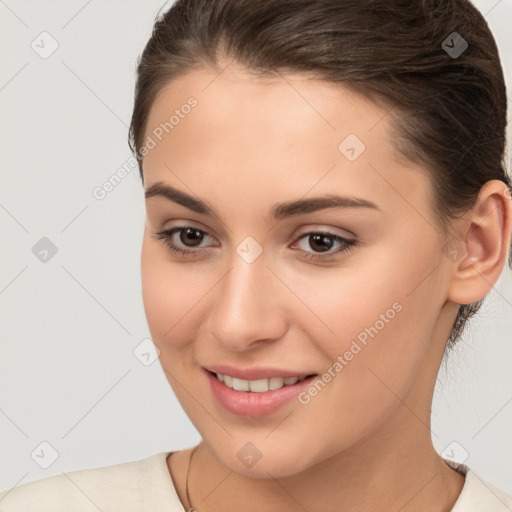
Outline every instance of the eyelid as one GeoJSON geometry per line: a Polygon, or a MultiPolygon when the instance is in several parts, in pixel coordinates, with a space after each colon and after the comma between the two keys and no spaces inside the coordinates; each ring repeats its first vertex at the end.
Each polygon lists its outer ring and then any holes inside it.
{"type": "Polygon", "coordinates": [[[348,239],[357,238],[355,234],[347,229],[335,228],[331,226],[315,224],[311,224],[313,225],[302,226],[298,232],[292,236],[296,237],[295,238],[303,236],[304,234],[315,233],[324,233],[331,236],[338,236],[342,238],[348,239]],[[341,234],[336,230],[341,230],[342,232],[341,234]]]}

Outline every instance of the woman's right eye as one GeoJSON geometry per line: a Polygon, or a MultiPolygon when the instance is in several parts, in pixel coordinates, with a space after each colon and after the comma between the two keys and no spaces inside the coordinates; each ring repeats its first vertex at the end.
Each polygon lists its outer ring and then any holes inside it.
{"type": "Polygon", "coordinates": [[[187,249],[187,247],[198,247],[199,243],[204,239],[205,235],[212,238],[206,231],[190,226],[183,227],[177,227],[167,230],[157,232],[153,235],[158,239],[163,241],[169,249],[182,255],[201,254],[204,250],[203,248],[195,249],[187,249]],[[178,238],[183,245],[177,245],[174,240],[176,233],[180,233],[178,238]],[[192,243],[192,245],[187,245],[188,241],[192,243]]]}

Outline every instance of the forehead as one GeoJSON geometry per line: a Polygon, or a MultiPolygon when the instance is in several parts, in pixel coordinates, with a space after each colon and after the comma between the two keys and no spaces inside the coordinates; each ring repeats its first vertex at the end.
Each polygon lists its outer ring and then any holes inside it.
{"type": "Polygon", "coordinates": [[[344,86],[299,75],[281,74],[271,78],[262,78],[230,65],[220,73],[205,69],[198,69],[181,76],[161,89],[154,101],[148,117],[145,137],[152,136],[159,129],[161,139],[143,160],[145,181],[171,181],[177,185],[185,177],[190,189],[210,194],[206,184],[257,196],[256,181],[287,191],[290,196],[302,196],[314,187],[322,185],[322,192],[334,187],[341,192],[367,197],[370,188],[375,198],[385,193],[394,203],[390,188],[413,199],[413,189],[428,187],[425,174],[410,171],[415,165],[398,158],[392,143],[393,133],[390,122],[389,108],[378,106],[362,95],[344,86]],[[189,109],[190,98],[195,98],[195,106],[189,109]],[[174,114],[172,127],[168,121],[174,114]]]}
{"type": "MultiPolygon", "coordinates": [[[[376,137],[383,137],[389,132],[387,120],[380,124],[388,110],[377,106],[362,95],[342,85],[312,78],[302,74],[277,74],[271,77],[256,75],[229,64],[225,69],[219,72],[204,68],[193,70],[179,77],[162,88],[156,96],[149,113],[146,132],[168,120],[175,109],[180,110],[190,97],[195,97],[197,103],[190,115],[191,120],[179,125],[193,125],[197,136],[209,132],[210,138],[215,135],[211,129],[217,127],[228,133],[230,129],[237,138],[245,134],[241,129],[250,127],[266,129],[251,130],[252,136],[260,139],[269,138],[279,132],[279,140],[290,138],[299,138],[300,134],[309,133],[335,140],[349,130],[361,134],[374,129],[378,123],[381,127],[374,132],[376,137]],[[199,117],[203,120],[208,119],[213,123],[202,128],[192,119],[199,117]]],[[[173,132],[186,131],[182,127],[174,126],[173,132]]]]}

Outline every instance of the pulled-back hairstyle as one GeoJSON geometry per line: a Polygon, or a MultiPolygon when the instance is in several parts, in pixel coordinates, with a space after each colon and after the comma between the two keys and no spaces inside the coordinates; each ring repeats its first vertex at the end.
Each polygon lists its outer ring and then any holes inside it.
{"type": "MultiPolygon", "coordinates": [[[[434,192],[433,211],[444,240],[449,241],[449,223],[472,207],[482,186],[489,180],[502,180],[511,191],[511,181],[505,170],[505,154],[507,98],[502,70],[495,41],[482,14],[467,0],[178,0],[165,13],[157,15],[151,36],[138,60],[134,105],[129,134],[129,145],[137,161],[143,182],[143,145],[149,111],[157,94],[165,85],[193,69],[208,68],[221,72],[229,60],[242,66],[257,77],[277,77],[279,73],[302,73],[307,77],[342,84],[387,108],[394,133],[393,142],[399,154],[416,164],[421,163],[430,174],[434,192]],[[465,40],[468,47],[459,55],[460,51],[465,40]]],[[[450,349],[459,338],[467,321],[481,306],[482,300],[461,306],[446,346],[450,349]]],[[[508,262],[512,268],[512,251],[508,262]]]]}

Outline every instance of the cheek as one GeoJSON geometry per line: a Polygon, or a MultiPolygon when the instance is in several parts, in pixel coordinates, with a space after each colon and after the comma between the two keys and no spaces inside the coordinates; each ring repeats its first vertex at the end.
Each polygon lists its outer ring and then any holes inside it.
{"type": "MultiPolygon", "coordinates": [[[[333,270],[327,279],[313,280],[309,277],[303,278],[301,285],[303,291],[309,290],[310,306],[329,328],[331,334],[327,336],[311,335],[311,339],[324,354],[326,363],[322,376],[325,386],[319,385],[319,391],[311,390],[312,396],[304,396],[304,402],[310,400],[310,405],[314,408],[318,407],[317,415],[329,404],[336,404],[339,425],[363,425],[378,422],[391,410],[399,404],[397,397],[404,397],[412,387],[422,368],[443,299],[441,292],[435,290],[436,272],[431,273],[435,257],[426,250],[416,258],[401,256],[408,253],[391,251],[386,255],[381,251],[380,258],[372,257],[370,262],[352,269],[333,270]],[[352,420],[347,422],[347,411],[352,415],[352,420]]],[[[307,330],[306,324],[302,324],[302,330],[307,330]]]]}
{"type": "Polygon", "coordinates": [[[141,258],[141,276],[143,301],[147,322],[154,344],[159,348],[161,360],[170,366],[176,367],[192,354],[201,336],[200,330],[211,306],[211,292],[220,277],[204,266],[204,272],[198,267],[174,261],[161,242],[148,237],[143,240],[141,258]],[[174,356],[182,350],[179,358],[174,356]]]}
{"type": "MultiPolygon", "coordinates": [[[[388,362],[396,361],[395,366],[411,357],[411,365],[423,355],[430,342],[430,338],[443,302],[440,268],[436,263],[438,259],[436,241],[424,235],[418,236],[419,230],[406,226],[406,236],[390,237],[380,245],[370,248],[350,267],[334,270],[329,279],[325,279],[317,286],[312,279],[305,279],[302,284],[305,290],[312,286],[318,291],[313,295],[317,309],[335,334],[328,346],[330,355],[337,355],[351,349],[354,341],[362,348],[359,357],[371,347],[373,356],[388,362]]],[[[352,352],[358,352],[356,346],[352,352]]]]}
{"type": "Polygon", "coordinates": [[[141,262],[141,271],[142,293],[144,307],[148,325],[154,343],[163,352],[174,345],[175,340],[181,340],[175,334],[181,320],[185,317],[193,302],[195,296],[193,283],[187,281],[188,273],[181,271],[178,265],[172,263],[165,255],[164,249],[160,246],[161,242],[145,238],[142,245],[141,262]]]}
{"type": "Polygon", "coordinates": [[[357,266],[348,266],[299,271],[285,276],[285,280],[294,284],[293,291],[302,301],[294,311],[288,310],[293,317],[290,322],[309,334],[309,338],[331,360],[350,349],[353,342],[357,342],[363,349],[377,343],[398,346],[402,340],[409,339],[412,333],[411,327],[415,327],[416,335],[424,331],[429,319],[423,312],[432,301],[432,297],[426,296],[421,286],[413,292],[414,284],[424,279],[428,265],[423,265],[418,261],[397,261],[391,252],[387,262],[382,256],[378,260],[370,255],[369,260],[357,262],[357,266]],[[309,311],[304,314],[304,304],[308,307],[309,311]]]}

